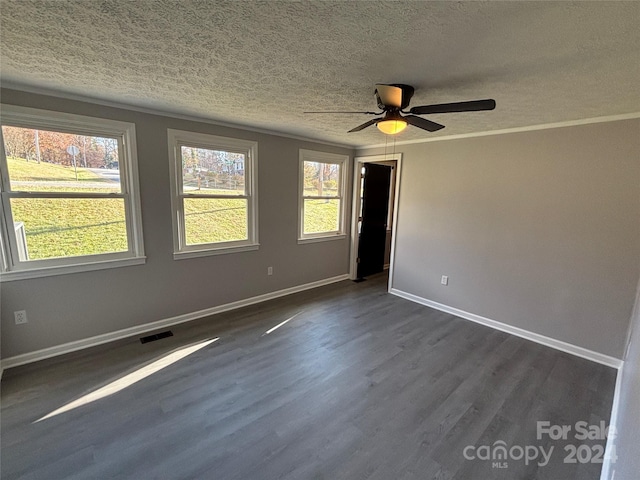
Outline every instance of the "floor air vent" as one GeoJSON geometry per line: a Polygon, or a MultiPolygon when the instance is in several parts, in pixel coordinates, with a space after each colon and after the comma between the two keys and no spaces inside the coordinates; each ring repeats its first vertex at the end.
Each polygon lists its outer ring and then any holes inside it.
{"type": "Polygon", "coordinates": [[[145,337],[141,337],[140,340],[142,344],[154,341],[173,336],[173,333],[170,331],[166,331],[164,332],[163,332],[151,335],[145,337]]]}

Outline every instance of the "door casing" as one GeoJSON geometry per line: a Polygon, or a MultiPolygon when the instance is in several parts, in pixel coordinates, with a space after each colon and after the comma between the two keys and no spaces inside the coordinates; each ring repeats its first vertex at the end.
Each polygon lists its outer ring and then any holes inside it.
{"type": "Polygon", "coordinates": [[[393,210],[391,248],[389,272],[388,290],[392,289],[396,236],[396,229],[399,210],[399,198],[401,179],[402,153],[396,153],[388,155],[378,155],[355,157],[353,163],[354,167],[353,174],[353,195],[352,204],[351,227],[350,269],[349,274],[351,279],[355,280],[357,276],[358,237],[358,216],[360,211],[361,195],[360,173],[364,163],[378,163],[396,160],[395,184],[393,204],[393,210]]]}

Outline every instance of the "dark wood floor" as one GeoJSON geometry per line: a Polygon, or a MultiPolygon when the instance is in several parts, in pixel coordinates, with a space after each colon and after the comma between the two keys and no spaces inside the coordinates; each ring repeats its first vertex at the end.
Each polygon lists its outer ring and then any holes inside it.
{"type": "Polygon", "coordinates": [[[322,479],[457,479],[598,479],[600,464],[564,463],[566,444],[584,442],[536,440],[536,420],[563,425],[608,422],[615,379],[615,370],[385,294],[385,279],[381,276],[360,283],[342,282],[172,328],[175,336],[143,345],[133,338],[6,371],[2,380],[1,405],[2,479],[213,479],[217,480],[322,479]],[[186,345],[218,336],[220,340],[112,395],[38,422],[41,417],[186,345]],[[555,447],[548,466],[508,458],[507,468],[493,468],[491,460],[468,460],[462,455],[466,446],[492,446],[500,440],[511,446],[555,447]],[[293,319],[268,335],[264,332],[295,315],[293,319]]]}

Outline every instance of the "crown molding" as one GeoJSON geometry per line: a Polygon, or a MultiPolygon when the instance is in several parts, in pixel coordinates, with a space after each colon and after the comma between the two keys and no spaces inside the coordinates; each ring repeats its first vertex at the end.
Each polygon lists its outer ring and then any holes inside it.
{"type": "MultiPolygon", "coordinates": [[[[629,113],[567,121],[503,129],[452,135],[445,135],[432,138],[401,141],[395,142],[395,146],[426,143],[461,139],[477,137],[507,134],[549,129],[585,125],[590,124],[610,122],[640,118],[640,112],[629,113]]],[[[383,148],[389,144],[378,144],[355,147],[357,152],[368,149],[377,148],[383,148]]]]}
{"type": "Polygon", "coordinates": [[[158,109],[111,101],[84,95],[70,93],[42,87],[38,87],[16,83],[8,81],[2,81],[0,86],[4,89],[13,90],[31,94],[48,96],[67,100],[83,102],[108,107],[177,119],[202,123],[229,128],[292,139],[301,141],[354,150],[357,147],[354,145],[332,142],[316,138],[297,135],[284,132],[239,124],[214,120],[210,118],[158,109]]]}
{"type": "MultiPolygon", "coordinates": [[[[358,151],[375,148],[384,148],[388,143],[364,145],[356,145],[344,143],[338,143],[311,137],[307,137],[274,130],[215,120],[205,117],[134,105],[125,103],[110,101],[89,96],[70,93],[44,87],[39,87],[2,80],[0,87],[28,93],[88,103],[142,113],[202,123],[291,139],[358,151]]],[[[559,122],[485,131],[451,135],[446,135],[430,138],[401,141],[396,141],[394,146],[399,146],[460,139],[515,133],[616,121],[640,118],[640,112],[631,112],[633,113],[620,114],[559,122]]]]}

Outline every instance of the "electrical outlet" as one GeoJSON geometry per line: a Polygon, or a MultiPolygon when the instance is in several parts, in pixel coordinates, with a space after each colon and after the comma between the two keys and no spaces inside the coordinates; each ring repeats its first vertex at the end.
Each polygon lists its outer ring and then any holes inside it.
{"type": "Polygon", "coordinates": [[[28,322],[27,317],[26,310],[21,310],[23,311],[16,311],[14,312],[15,322],[16,325],[22,324],[26,324],[28,322]]]}
{"type": "Polygon", "coordinates": [[[447,284],[448,286],[448,276],[443,275],[441,278],[441,284],[446,286],[447,284]]]}
{"type": "Polygon", "coordinates": [[[273,276],[273,267],[271,266],[270,265],[267,269],[267,275],[271,276],[272,274],[273,276]]]}

